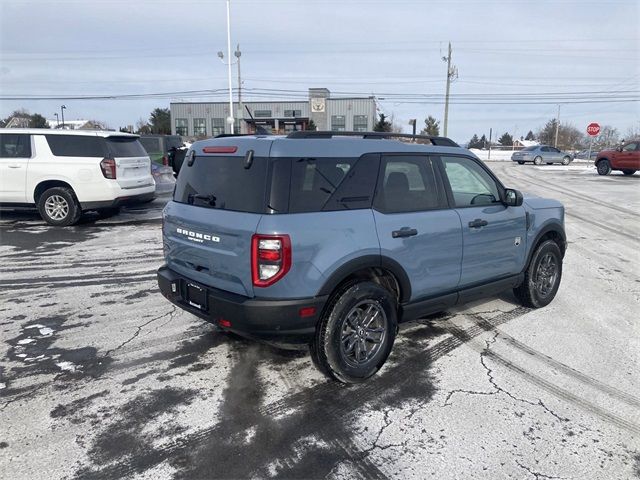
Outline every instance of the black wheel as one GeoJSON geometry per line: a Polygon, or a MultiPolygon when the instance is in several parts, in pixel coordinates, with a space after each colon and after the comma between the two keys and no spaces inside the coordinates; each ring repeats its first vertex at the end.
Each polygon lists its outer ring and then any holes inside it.
{"type": "Polygon", "coordinates": [[[534,158],[533,163],[536,165],[540,165],[542,162],[542,157],[538,156],[534,158]]]}
{"type": "Polygon", "coordinates": [[[598,161],[596,165],[598,174],[601,175],[608,175],[611,171],[611,167],[609,161],[605,159],[598,161]]]}
{"type": "Polygon", "coordinates": [[[547,165],[551,165],[554,163],[552,162],[546,162],[547,165]]]}
{"type": "Polygon", "coordinates": [[[571,161],[571,158],[569,156],[565,156],[562,161],[562,165],[569,165],[571,161]]]}
{"type": "Polygon", "coordinates": [[[628,176],[632,175],[636,173],[636,170],[626,169],[624,169],[623,172],[624,175],[628,176]]]}
{"type": "Polygon", "coordinates": [[[396,300],[388,290],[373,282],[359,282],[345,285],[330,301],[317,328],[311,351],[313,361],[320,370],[332,379],[345,383],[356,383],[361,382],[374,375],[384,364],[393,346],[397,327],[397,311],[396,300]]]}
{"type": "Polygon", "coordinates": [[[54,187],[47,190],[39,197],[37,205],[40,215],[48,224],[56,226],[67,226],[75,224],[80,218],[82,212],[74,193],[70,188],[62,187],[54,187]]]}
{"type": "Polygon", "coordinates": [[[523,283],[518,287],[514,289],[514,293],[521,303],[525,306],[532,308],[538,308],[546,306],[552,301],[556,294],[560,284],[562,273],[562,256],[559,246],[553,240],[546,240],[537,247],[532,257],[525,273],[525,277],[523,283]]]}
{"type": "Polygon", "coordinates": [[[524,165],[525,162],[523,161],[518,161],[517,163],[520,165],[524,165]]]}

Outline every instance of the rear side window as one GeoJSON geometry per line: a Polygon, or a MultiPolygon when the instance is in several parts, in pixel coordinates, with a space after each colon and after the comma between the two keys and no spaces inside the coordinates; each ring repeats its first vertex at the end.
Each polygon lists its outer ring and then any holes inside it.
{"type": "Polygon", "coordinates": [[[154,153],[162,153],[161,141],[159,138],[149,137],[140,137],[140,141],[147,153],[151,154],[154,153]]]}
{"type": "Polygon", "coordinates": [[[98,157],[103,158],[109,155],[103,137],[93,136],[69,135],[45,135],[47,141],[54,156],[73,157],[98,157]]]}
{"type": "Polygon", "coordinates": [[[356,162],[356,158],[301,158],[292,160],[289,206],[289,213],[316,212],[321,211],[331,196],[338,188],[356,162]]]}
{"type": "Polygon", "coordinates": [[[432,163],[427,156],[392,155],[394,156],[383,156],[374,206],[379,211],[386,213],[396,213],[421,211],[433,209],[440,207],[439,196],[432,163]]]}
{"type": "Polygon", "coordinates": [[[113,136],[106,138],[106,143],[109,151],[112,156],[117,158],[124,157],[143,157],[148,155],[138,138],[132,137],[121,137],[113,136]]]}
{"type": "Polygon", "coordinates": [[[181,169],[176,184],[173,201],[200,207],[255,213],[264,213],[266,209],[266,184],[268,162],[266,158],[254,157],[252,166],[248,169],[244,169],[244,157],[198,156],[190,167],[185,163],[181,169]]]}
{"type": "Polygon", "coordinates": [[[31,148],[30,135],[26,134],[0,134],[0,158],[31,158],[31,148]]]}

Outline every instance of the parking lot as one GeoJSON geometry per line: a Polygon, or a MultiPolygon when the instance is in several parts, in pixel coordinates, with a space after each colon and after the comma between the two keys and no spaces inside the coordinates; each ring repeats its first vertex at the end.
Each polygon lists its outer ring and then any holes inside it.
{"type": "Polygon", "coordinates": [[[224,333],[172,305],[158,293],[155,272],[162,263],[161,217],[162,199],[106,219],[89,217],[73,228],[49,228],[35,213],[2,212],[0,223],[0,478],[415,478],[550,478],[603,479],[640,477],[640,173],[626,178],[619,171],[602,178],[588,162],[562,166],[535,166],[496,162],[489,164],[507,186],[565,203],[568,244],[562,284],[555,300],[543,310],[521,308],[510,293],[403,325],[390,358],[378,375],[362,385],[346,386],[327,381],[313,366],[307,351],[284,351],[224,333]]]}

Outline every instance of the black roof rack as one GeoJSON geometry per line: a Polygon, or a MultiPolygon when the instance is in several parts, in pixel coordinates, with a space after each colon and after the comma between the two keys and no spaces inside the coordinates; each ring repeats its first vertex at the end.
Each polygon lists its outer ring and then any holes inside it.
{"type": "Polygon", "coordinates": [[[457,143],[446,137],[407,134],[403,133],[385,132],[362,132],[340,131],[317,131],[306,130],[292,132],[286,137],[292,139],[327,139],[336,136],[350,136],[361,137],[364,139],[384,139],[405,138],[415,140],[427,140],[433,145],[439,146],[460,147],[457,143]]]}

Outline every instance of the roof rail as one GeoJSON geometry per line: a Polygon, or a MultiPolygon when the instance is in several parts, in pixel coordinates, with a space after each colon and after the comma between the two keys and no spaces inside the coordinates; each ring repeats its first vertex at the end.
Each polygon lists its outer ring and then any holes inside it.
{"type": "Polygon", "coordinates": [[[363,132],[341,131],[315,131],[306,130],[292,132],[286,137],[292,139],[327,139],[336,136],[348,136],[361,137],[364,139],[387,139],[404,138],[414,140],[427,140],[433,145],[439,146],[460,147],[457,143],[446,137],[407,134],[403,133],[385,132],[363,132]]]}

